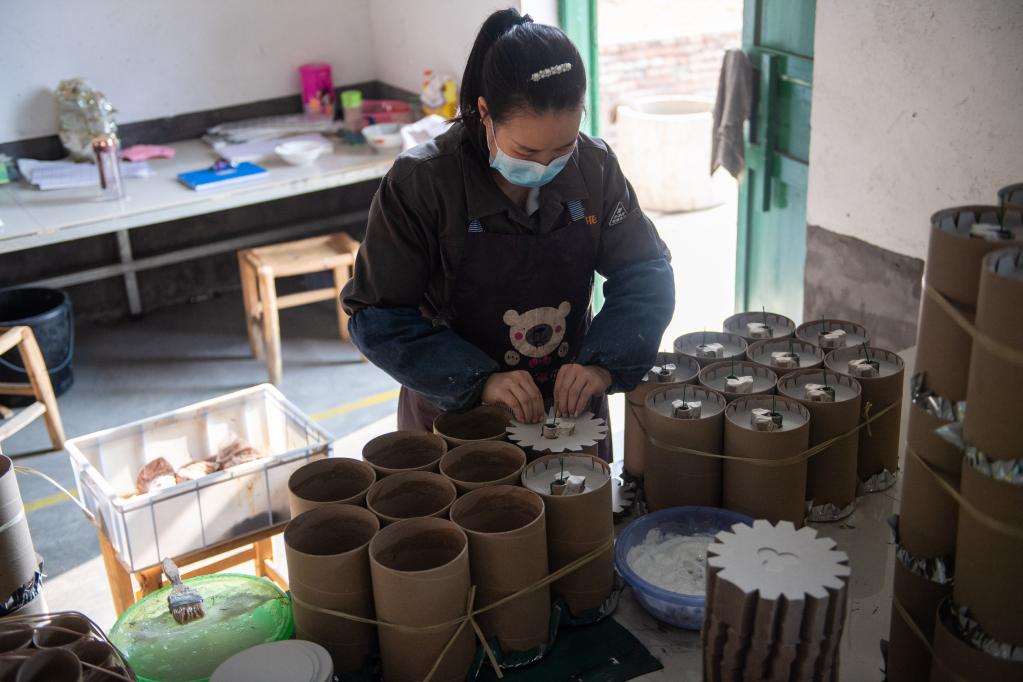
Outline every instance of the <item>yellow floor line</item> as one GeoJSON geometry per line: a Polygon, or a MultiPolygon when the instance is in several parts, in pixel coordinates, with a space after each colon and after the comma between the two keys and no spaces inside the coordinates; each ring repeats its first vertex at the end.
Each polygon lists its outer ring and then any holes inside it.
{"type": "MultiPolygon", "coordinates": [[[[362,399],[342,404],[314,414],[309,417],[314,421],[319,422],[397,399],[399,394],[399,390],[393,390],[372,395],[362,399]]],[[[27,514],[64,502],[69,502],[65,495],[60,493],[28,502],[23,505],[27,514]]],[[[72,494],[78,495],[77,489],[71,489],[72,494]]]]}
{"type": "MultiPolygon", "coordinates": [[[[24,503],[25,512],[28,513],[52,506],[59,503],[71,501],[62,493],[58,493],[53,495],[24,503]]],[[[68,491],[77,497],[78,493],[76,488],[72,488],[68,491]]]]}
{"type": "Polygon", "coordinates": [[[397,399],[399,395],[399,389],[380,393],[355,401],[339,405],[320,412],[314,413],[310,417],[313,421],[320,422],[355,411],[387,402],[397,399]]]}

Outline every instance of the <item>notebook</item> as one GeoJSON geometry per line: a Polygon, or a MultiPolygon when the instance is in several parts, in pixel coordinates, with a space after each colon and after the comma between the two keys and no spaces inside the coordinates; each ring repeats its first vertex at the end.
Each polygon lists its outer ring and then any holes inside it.
{"type": "Polygon", "coordinates": [[[226,186],[262,179],[268,174],[266,169],[252,163],[244,162],[234,167],[230,167],[223,170],[212,170],[207,168],[178,174],[177,179],[189,188],[198,191],[204,191],[226,186]]]}

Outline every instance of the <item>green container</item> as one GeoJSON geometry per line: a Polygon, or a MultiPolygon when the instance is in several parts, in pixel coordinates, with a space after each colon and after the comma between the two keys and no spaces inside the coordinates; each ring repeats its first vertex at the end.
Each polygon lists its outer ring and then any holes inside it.
{"type": "Polygon", "coordinates": [[[204,597],[205,618],[179,626],[169,613],[167,599],[170,586],[161,589],[128,608],[118,619],[109,633],[110,640],[122,651],[141,682],[206,682],[218,665],[234,654],[259,644],[288,639],[294,636],[294,621],[290,597],[267,579],[243,574],[223,573],[189,579],[185,583],[204,597]]]}

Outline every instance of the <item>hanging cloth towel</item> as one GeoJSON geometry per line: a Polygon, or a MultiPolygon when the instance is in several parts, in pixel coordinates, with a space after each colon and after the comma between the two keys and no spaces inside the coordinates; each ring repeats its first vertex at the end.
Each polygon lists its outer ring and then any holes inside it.
{"type": "Polygon", "coordinates": [[[738,180],[745,169],[743,130],[744,121],[750,117],[753,100],[754,77],[752,64],[745,53],[738,49],[729,49],[725,54],[721,69],[713,115],[712,151],[711,174],[723,165],[738,180]]]}

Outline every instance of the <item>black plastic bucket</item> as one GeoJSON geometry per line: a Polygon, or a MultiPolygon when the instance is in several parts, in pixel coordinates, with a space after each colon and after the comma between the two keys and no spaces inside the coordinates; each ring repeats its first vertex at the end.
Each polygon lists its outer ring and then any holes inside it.
{"type": "MultiPolygon", "coordinates": [[[[74,328],[71,301],[66,292],[56,289],[28,287],[0,290],[0,327],[28,326],[32,329],[46,364],[55,394],[59,396],[67,391],[73,384],[72,361],[74,346],[74,328]]],[[[0,357],[0,382],[28,383],[28,377],[19,352],[16,347],[0,357]]],[[[9,396],[0,396],[0,401],[12,407],[32,403],[32,398],[9,396]]]]}

